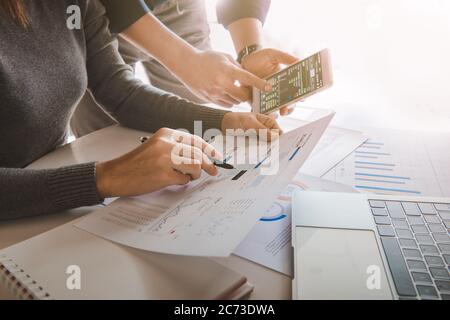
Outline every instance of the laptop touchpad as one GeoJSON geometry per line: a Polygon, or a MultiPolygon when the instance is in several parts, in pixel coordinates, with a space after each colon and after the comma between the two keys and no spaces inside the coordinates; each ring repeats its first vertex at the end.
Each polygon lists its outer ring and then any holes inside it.
{"type": "Polygon", "coordinates": [[[297,227],[295,243],[296,248],[295,267],[294,294],[297,299],[392,299],[391,293],[375,236],[373,231],[302,227],[297,227]]]}

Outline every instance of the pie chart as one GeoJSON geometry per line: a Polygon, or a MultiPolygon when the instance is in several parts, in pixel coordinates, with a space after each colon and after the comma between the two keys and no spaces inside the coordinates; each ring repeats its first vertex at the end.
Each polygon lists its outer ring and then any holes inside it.
{"type": "Polygon", "coordinates": [[[260,219],[260,221],[265,222],[272,222],[282,220],[286,218],[287,216],[285,213],[285,209],[280,203],[276,202],[275,202],[265,215],[260,219]]]}

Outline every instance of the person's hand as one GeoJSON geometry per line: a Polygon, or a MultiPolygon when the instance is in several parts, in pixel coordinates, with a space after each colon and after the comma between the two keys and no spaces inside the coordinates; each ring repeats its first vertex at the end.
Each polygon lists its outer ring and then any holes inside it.
{"type": "Polygon", "coordinates": [[[244,112],[228,112],[224,117],[222,121],[222,126],[221,130],[225,135],[230,130],[234,130],[241,129],[245,131],[253,128],[260,137],[269,141],[275,139],[282,134],[282,131],[274,117],[266,115],[244,112]]]}
{"type": "Polygon", "coordinates": [[[184,66],[183,71],[177,75],[186,87],[200,99],[225,107],[231,107],[237,104],[251,100],[251,87],[255,87],[262,91],[269,91],[271,88],[267,82],[248,71],[244,70],[230,55],[212,51],[196,51],[184,66]]]}
{"type": "MultiPolygon", "coordinates": [[[[246,70],[261,78],[265,78],[281,70],[285,66],[290,65],[300,60],[297,57],[276,49],[261,49],[245,57],[242,61],[242,67],[246,70]]],[[[292,109],[285,107],[280,109],[280,115],[286,115],[293,111],[292,109]]]]}
{"type": "Polygon", "coordinates": [[[172,185],[184,185],[200,177],[202,170],[213,176],[219,172],[210,159],[222,160],[222,155],[202,139],[191,134],[164,128],[155,133],[148,141],[132,151],[114,160],[97,164],[96,169],[97,188],[99,195],[103,198],[123,196],[135,196],[156,191],[172,185]]]}

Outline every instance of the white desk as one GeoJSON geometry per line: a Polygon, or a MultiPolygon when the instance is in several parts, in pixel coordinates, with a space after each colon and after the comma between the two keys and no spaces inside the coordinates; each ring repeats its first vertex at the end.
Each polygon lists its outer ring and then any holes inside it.
{"type": "MultiPolygon", "coordinates": [[[[82,138],[44,157],[35,163],[31,167],[36,169],[53,168],[77,163],[109,160],[130,150],[139,145],[139,137],[149,134],[146,133],[117,126],[104,129],[82,138]]],[[[291,278],[236,256],[232,256],[228,258],[214,260],[244,275],[256,287],[250,299],[291,299],[291,278]]],[[[71,221],[90,212],[96,208],[82,208],[57,214],[5,222],[0,222],[0,249],[7,247],[71,221]]],[[[12,298],[0,286],[0,299],[12,298]]]]}

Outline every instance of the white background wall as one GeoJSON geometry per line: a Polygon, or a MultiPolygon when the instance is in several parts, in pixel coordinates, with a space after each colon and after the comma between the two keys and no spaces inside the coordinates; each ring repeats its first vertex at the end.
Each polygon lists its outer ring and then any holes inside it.
{"type": "MultiPolygon", "coordinates": [[[[335,124],[358,127],[365,126],[428,130],[450,131],[450,0],[272,0],[272,5],[265,28],[268,44],[293,52],[302,57],[327,46],[332,50],[335,78],[335,86],[330,90],[308,100],[306,104],[335,109],[337,113],[335,124]]],[[[216,24],[214,15],[216,0],[206,0],[213,28],[213,43],[217,49],[233,52],[230,40],[225,30],[216,24]]]]}

